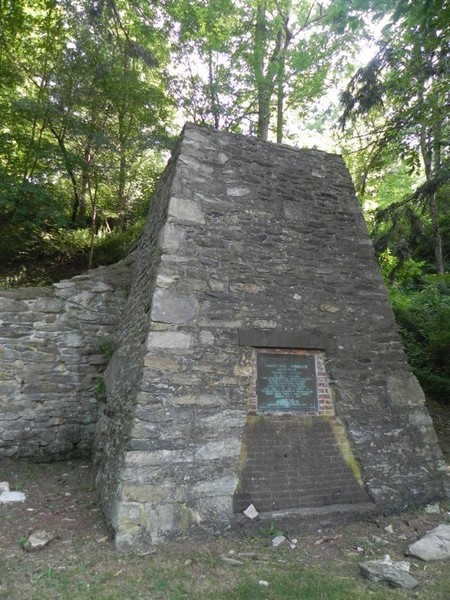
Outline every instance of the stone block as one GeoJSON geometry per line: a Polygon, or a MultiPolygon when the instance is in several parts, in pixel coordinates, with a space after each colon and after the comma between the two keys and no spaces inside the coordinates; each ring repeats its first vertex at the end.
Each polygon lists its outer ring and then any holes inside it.
{"type": "Polygon", "coordinates": [[[116,547],[118,551],[126,552],[133,548],[136,548],[139,539],[142,532],[141,527],[137,525],[133,526],[123,526],[122,524],[122,529],[116,531],[114,541],[116,547]]]}
{"type": "Polygon", "coordinates": [[[144,511],[143,521],[147,532],[150,536],[153,543],[157,543],[164,540],[171,531],[176,527],[177,521],[177,514],[175,508],[172,504],[166,503],[168,504],[145,504],[143,509],[144,511]]]}
{"type": "Polygon", "coordinates": [[[177,293],[171,290],[165,289],[157,289],[154,294],[152,303],[151,318],[154,321],[160,321],[164,323],[183,324],[187,324],[191,322],[197,313],[199,304],[195,297],[191,295],[177,293]]]}
{"type": "Polygon", "coordinates": [[[227,192],[228,196],[237,197],[242,197],[247,196],[251,194],[251,189],[245,186],[233,186],[228,188],[227,187],[227,192]]]}
{"type": "Polygon", "coordinates": [[[205,224],[205,218],[201,205],[198,201],[187,198],[172,197],[169,204],[169,219],[172,218],[182,221],[187,221],[200,224],[205,224]]]}
{"type": "Polygon", "coordinates": [[[160,465],[168,462],[176,464],[177,463],[189,463],[193,460],[189,451],[177,450],[160,450],[151,452],[143,451],[130,451],[125,454],[125,466],[135,465],[144,466],[160,465]]]}
{"type": "Polygon", "coordinates": [[[128,501],[121,503],[118,516],[119,524],[120,522],[119,528],[123,528],[127,524],[131,524],[135,525],[140,524],[141,520],[142,506],[139,502],[128,501]]]}
{"type": "Polygon", "coordinates": [[[18,299],[12,297],[8,297],[2,294],[0,297],[0,308],[3,319],[5,314],[10,313],[26,313],[27,309],[26,303],[21,301],[18,299]]]}
{"type": "Polygon", "coordinates": [[[223,458],[229,458],[238,457],[241,449],[241,440],[237,438],[226,438],[222,440],[210,442],[200,447],[195,454],[196,460],[203,460],[208,461],[223,458]]]}
{"type": "Polygon", "coordinates": [[[429,532],[423,537],[409,547],[408,553],[425,561],[436,560],[446,560],[450,559],[450,525],[441,524],[429,532]]]}
{"type": "Polygon", "coordinates": [[[163,331],[161,332],[150,332],[147,339],[147,348],[150,349],[156,348],[169,349],[187,349],[191,347],[192,341],[192,336],[186,333],[177,331],[163,331]]]}
{"type": "Polygon", "coordinates": [[[154,503],[159,504],[164,502],[183,501],[183,489],[173,484],[166,484],[162,483],[158,485],[157,483],[150,485],[124,485],[122,489],[122,496],[126,502],[136,502],[141,504],[150,503],[154,503]]]}
{"type": "Polygon", "coordinates": [[[170,398],[170,404],[177,406],[201,406],[206,407],[211,406],[218,406],[220,403],[217,396],[213,395],[204,394],[198,393],[200,394],[192,394],[184,396],[178,396],[172,395],[170,398]]]}
{"type": "Polygon", "coordinates": [[[204,415],[202,419],[202,424],[203,426],[219,433],[225,431],[236,428],[240,429],[244,427],[246,420],[246,414],[244,414],[242,410],[229,410],[227,409],[208,416],[204,415]]]}
{"type": "Polygon", "coordinates": [[[384,560],[375,560],[359,563],[360,571],[365,578],[375,583],[385,582],[392,587],[398,588],[413,589],[418,586],[418,581],[408,573],[409,564],[402,561],[397,562],[390,560],[388,554],[384,560]]]}
{"type": "Polygon", "coordinates": [[[237,475],[230,475],[228,476],[199,482],[191,486],[189,492],[189,498],[192,499],[220,496],[232,496],[236,489],[238,483],[238,479],[237,475]]]}
{"type": "Polygon", "coordinates": [[[408,413],[408,419],[409,423],[415,427],[419,428],[424,427],[428,428],[433,426],[432,420],[428,412],[423,409],[419,411],[415,410],[408,413]]]}
{"type": "Polygon", "coordinates": [[[201,521],[213,523],[229,523],[233,516],[233,510],[231,497],[227,495],[224,496],[218,496],[201,498],[195,502],[195,506],[201,521]]]}
{"type": "Polygon", "coordinates": [[[175,252],[182,246],[185,236],[185,230],[180,226],[176,224],[168,222],[166,223],[161,232],[160,243],[161,249],[166,253],[170,253],[175,252]]]}
{"type": "Polygon", "coordinates": [[[201,331],[199,335],[200,341],[201,344],[205,345],[209,345],[214,344],[214,343],[216,339],[214,335],[209,331],[204,330],[206,331],[201,331]]]}
{"type": "Polygon", "coordinates": [[[402,406],[409,407],[423,405],[425,401],[424,394],[416,378],[412,374],[406,373],[402,376],[398,376],[394,375],[388,376],[386,381],[387,385],[387,392],[391,403],[395,406],[402,406]]]}

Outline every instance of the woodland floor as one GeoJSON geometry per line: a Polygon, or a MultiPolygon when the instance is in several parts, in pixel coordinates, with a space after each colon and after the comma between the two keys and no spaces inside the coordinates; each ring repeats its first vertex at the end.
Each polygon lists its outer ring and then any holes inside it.
{"type": "MultiPolygon", "coordinates": [[[[372,598],[376,600],[415,598],[430,600],[448,600],[450,596],[450,565],[448,561],[426,563],[410,558],[412,575],[419,581],[419,587],[411,591],[396,590],[367,582],[359,573],[358,562],[390,555],[393,560],[404,560],[408,545],[437,525],[450,522],[450,503],[441,504],[441,514],[427,514],[423,509],[395,516],[383,515],[348,525],[305,533],[300,529],[288,533],[299,542],[294,550],[286,544],[273,549],[271,532],[262,529],[256,536],[244,538],[221,532],[207,540],[189,540],[166,544],[141,555],[119,553],[115,550],[97,502],[91,467],[88,461],[72,461],[46,464],[4,460],[0,466],[0,481],[8,481],[12,490],[25,492],[27,501],[0,506],[0,598],[5,600],[102,599],[232,600],[259,599],[263,600],[280,599],[315,600],[320,598],[346,600],[372,598]],[[39,551],[25,552],[22,547],[28,535],[34,530],[47,530],[55,536],[49,545],[39,551]],[[233,565],[226,558],[232,558],[243,564],[233,565]],[[384,531],[391,524],[392,532],[384,531]],[[262,579],[268,586],[259,584],[262,579]]],[[[450,458],[450,407],[429,405],[445,456],[450,458]]]]}

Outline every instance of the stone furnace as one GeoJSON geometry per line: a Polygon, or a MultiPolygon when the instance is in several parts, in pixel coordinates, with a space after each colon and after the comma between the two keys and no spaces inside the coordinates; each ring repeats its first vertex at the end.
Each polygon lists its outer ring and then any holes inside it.
{"type": "Polygon", "coordinates": [[[207,528],[230,522],[252,503],[260,513],[290,512],[375,505],[388,511],[431,501],[445,496],[445,468],[420,387],[408,366],[384,286],[348,172],[340,157],[315,150],[299,150],[187,124],[153,198],[147,224],[137,249],[131,287],[119,332],[117,348],[106,370],[107,404],[96,437],[97,480],[105,513],[114,527],[118,548],[156,543],[196,526],[207,528]]]}

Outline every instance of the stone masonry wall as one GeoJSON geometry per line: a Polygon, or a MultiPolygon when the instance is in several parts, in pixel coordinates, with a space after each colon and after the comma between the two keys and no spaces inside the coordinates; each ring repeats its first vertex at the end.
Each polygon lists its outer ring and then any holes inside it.
{"type": "Polygon", "coordinates": [[[97,483],[104,512],[116,529],[118,520],[118,492],[125,454],[130,442],[129,437],[133,424],[135,405],[140,402],[142,396],[146,399],[145,387],[149,384],[142,381],[146,373],[145,357],[151,305],[161,253],[159,241],[162,228],[166,222],[170,190],[176,185],[173,181],[173,165],[178,154],[175,149],[173,158],[167,166],[152,200],[148,223],[141,237],[136,253],[136,261],[129,295],[118,336],[118,347],[109,364],[105,376],[108,404],[98,424],[94,456],[94,463],[97,469],[97,483]]]}
{"type": "MultiPolygon", "coordinates": [[[[313,150],[298,150],[188,125],[154,200],[140,250],[118,349],[107,371],[108,403],[100,435],[98,481],[107,514],[115,530],[118,547],[155,543],[195,525],[210,527],[233,519],[233,499],[242,471],[242,441],[254,375],[254,347],[239,343],[239,331],[250,329],[265,335],[280,332],[310,340],[326,337],[334,343],[303,347],[322,350],[337,422],[349,438],[355,462],[370,498],[380,506],[398,509],[444,496],[445,469],[421,389],[408,368],[393,315],[349,176],[340,157],[313,150]]],[[[281,431],[291,428],[281,422],[290,419],[289,414],[279,417],[281,431]]]]}
{"type": "Polygon", "coordinates": [[[322,152],[293,149],[187,125],[153,199],[147,225],[135,254],[125,261],[49,287],[0,291],[0,456],[20,456],[49,460],[88,455],[94,445],[97,482],[106,516],[112,523],[119,548],[157,542],[195,526],[210,528],[229,521],[248,501],[263,510],[374,500],[380,507],[399,509],[445,496],[445,469],[420,387],[408,368],[387,296],[348,174],[340,158],[322,152]],[[255,392],[255,352],[264,350],[321,353],[321,373],[318,415],[258,414],[255,392]],[[107,404],[102,403],[103,380],[106,384],[107,404]]]}
{"type": "Polygon", "coordinates": [[[108,360],[107,354],[114,344],[114,339],[125,300],[125,296],[132,259],[110,267],[103,267],[74,278],[56,283],[47,288],[25,288],[0,291],[0,456],[16,456],[44,460],[50,460],[89,455],[98,416],[99,400],[102,395],[102,374],[108,360]]]}

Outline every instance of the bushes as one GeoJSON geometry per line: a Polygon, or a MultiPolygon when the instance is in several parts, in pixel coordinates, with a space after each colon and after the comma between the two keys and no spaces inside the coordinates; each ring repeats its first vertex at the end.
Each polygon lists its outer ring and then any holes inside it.
{"type": "MultiPolygon", "coordinates": [[[[87,270],[88,266],[90,247],[90,235],[87,229],[55,229],[50,232],[36,232],[35,238],[26,240],[30,248],[26,253],[24,249],[19,253],[13,254],[4,253],[4,264],[0,266],[0,288],[5,288],[35,285],[47,285],[53,282],[72,277],[87,270]]],[[[93,267],[115,263],[127,255],[143,227],[144,220],[140,219],[124,231],[105,232],[94,237],[93,267]]]]}
{"type": "Polygon", "coordinates": [[[427,275],[423,278],[422,283],[413,288],[407,286],[401,287],[392,287],[391,292],[391,299],[398,324],[400,328],[409,362],[414,372],[418,378],[426,394],[441,402],[450,402],[450,275],[436,276],[427,275]]]}

